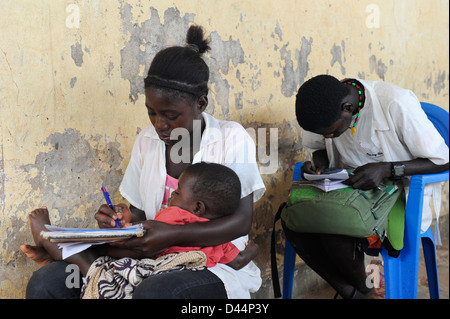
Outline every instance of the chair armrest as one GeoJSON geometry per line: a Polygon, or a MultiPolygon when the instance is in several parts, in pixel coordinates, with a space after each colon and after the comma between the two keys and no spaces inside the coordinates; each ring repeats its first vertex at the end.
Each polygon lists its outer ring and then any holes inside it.
{"type": "Polygon", "coordinates": [[[432,183],[448,181],[449,179],[449,172],[448,170],[440,173],[432,174],[414,175],[411,177],[410,188],[423,188],[426,184],[430,184],[432,183]]]}

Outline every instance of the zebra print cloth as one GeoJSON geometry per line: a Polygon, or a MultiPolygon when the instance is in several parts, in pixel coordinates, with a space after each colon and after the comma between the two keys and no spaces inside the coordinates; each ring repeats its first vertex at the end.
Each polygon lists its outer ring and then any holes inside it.
{"type": "Polygon", "coordinates": [[[171,254],[162,256],[156,259],[144,258],[146,259],[137,259],[129,258],[115,259],[107,256],[103,256],[96,259],[90,267],[87,274],[85,282],[82,288],[81,299],[129,299],[132,297],[134,290],[143,280],[149,276],[162,273],[162,272],[177,271],[185,269],[197,270],[201,270],[205,268],[206,260],[206,255],[200,251],[190,251],[176,254],[171,254]]]}

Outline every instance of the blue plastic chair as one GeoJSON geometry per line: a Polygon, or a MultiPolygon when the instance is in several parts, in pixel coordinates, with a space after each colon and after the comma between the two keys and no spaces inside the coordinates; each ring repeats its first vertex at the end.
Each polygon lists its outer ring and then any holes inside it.
{"type": "MultiPolygon", "coordinates": [[[[435,245],[430,227],[425,233],[420,234],[422,215],[424,188],[426,184],[445,181],[449,181],[449,171],[437,174],[414,175],[411,179],[408,200],[406,207],[404,246],[398,258],[391,257],[383,247],[381,251],[384,263],[384,270],[386,299],[417,299],[420,239],[422,239],[422,243],[431,299],[439,299],[439,287],[435,245]]],[[[436,105],[421,102],[422,107],[429,119],[443,137],[447,145],[449,145],[449,113],[436,105]]],[[[283,284],[283,299],[290,299],[292,296],[296,253],[287,239],[285,245],[283,284]]],[[[300,172],[303,162],[295,165],[293,177],[293,181],[301,180],[300,172]]]]}

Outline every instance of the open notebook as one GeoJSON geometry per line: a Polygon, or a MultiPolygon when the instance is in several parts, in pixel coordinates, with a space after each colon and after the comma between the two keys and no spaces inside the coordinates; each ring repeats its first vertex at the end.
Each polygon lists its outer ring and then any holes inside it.
{"type": "Polygon", "coordinates": [[[349,176],[347,170],[343,169],[335,170],[323,173],[318,175],[305,173],[303,177],[307,180],[302,180],[295,182],[295,184],[308,185],[313,186],[322,190],[326,192],[338,189],[350,187],[342,182],[346,180],[350,177],[349,176]]]}
{"type": "Polygon", "coordinates": [[[65,259],[71,256],[89,248],[93,245],[98,245],[114,241],[135,237],[142,237],[146,231],[141,224],[139,224],[124,228],[98,229],[76,228],[66,228],[49,225],[45,225],[48,231],[42,231],[40,235],[53,242],[56,242],[62,251],[62,258],[65,259]]]}
{"type": "Polygon", "coordinates": [[[41,234],[44,238],[56,243],[65,242],[101,242],[125,239],[133,237],[141,237],[144,235],[145,231],[141,223],[139,224],[124,228],[91,229],[89,228],[68,228],[46,225],[45,226],[48,231],[42,231],[41,234]]]}

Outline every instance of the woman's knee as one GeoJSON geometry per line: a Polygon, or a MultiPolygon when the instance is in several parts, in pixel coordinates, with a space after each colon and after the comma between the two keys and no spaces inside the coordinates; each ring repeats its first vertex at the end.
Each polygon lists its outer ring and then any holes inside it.
{"type": "Polygon", "coordinates": [[[144,280],[135,290],[133,294],[133,299],[194,299],[198,298],[209,299],[226,299],[227,296],[225,288],[221,280],[214,274],[207,270],[198,271],[184,270],[165,273],[151,276],[144,280]]]}
{"type": "Polygon", "coordinates": [[[177,298],[173,291],[172,286],[170,282],[165,280],[165,276],[157,275],[155,276],[151,276],[140,283],[136,288],[133,293],[133,299],[175,299],[177,298]]]}
{"type": "Polygon", "coordinates": [[[58,260],[40,268],[33,273],[28,283],[26,290],[26,299],[75,299],[80,298],[81,288],[82,282],[81,275],[75,267],[68,267],[72,265],[58,260]]]}

